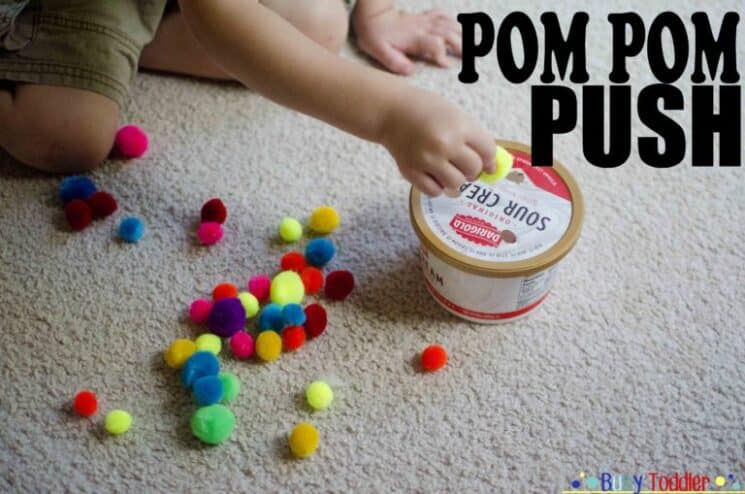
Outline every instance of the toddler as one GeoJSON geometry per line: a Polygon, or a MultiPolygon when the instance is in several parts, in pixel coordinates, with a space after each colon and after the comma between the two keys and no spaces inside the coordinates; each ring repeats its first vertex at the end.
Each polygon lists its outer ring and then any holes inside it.
{"type": "Polygon", "coordinates": [[[462,111],[435,94],[406,84],[400,77],[337,57],[351,26],[359,48],[391,72],[406,75],[413,71],[412,57],[424,59],[441,66],[449,66],[448,54],[460,55],[460,26],[453,18],[438,9],[416,15],[396,10],[392,0],[357,0],[353,7],[340,0],[180,0],[177,4],[163,0],[0,0],[0,146],[21,162],[44,171],[66,173],[86,171],[100,164],[110,151],[129,84],[139,68],[214,79],[235,80],[278,103],[320,119],[357,136],[384,145],[396,161],[402,176],[429,196],[456,190],[467,180],[472,180],[483,170],[492,171],[496,147],[492,136],[462,111]]]}

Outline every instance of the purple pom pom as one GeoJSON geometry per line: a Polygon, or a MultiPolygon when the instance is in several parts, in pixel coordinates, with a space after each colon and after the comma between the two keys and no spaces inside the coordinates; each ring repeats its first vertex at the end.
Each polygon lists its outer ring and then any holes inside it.
{"type": "Polygon", "coordinates": [[[216,301],[213,306],[209,314],[208,325],[211,331],[215,334],[222,337],[228,338],[245,327],[246,321],[246,315],[245,310],[240,300],[236,298],[225,298],[216,301]]]}

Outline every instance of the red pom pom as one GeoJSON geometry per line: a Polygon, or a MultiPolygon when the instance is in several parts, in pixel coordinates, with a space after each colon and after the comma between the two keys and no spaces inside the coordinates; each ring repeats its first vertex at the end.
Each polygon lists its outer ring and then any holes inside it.
{"type": "Polygon", "coordinates": [[[230,283],[221,283],[215,287],[212,293],[213,300],[215,301],[226,298],[238,298],[238,290],[236,286],[230,283]]]}
{"type": "Polygon", "coordinates": [[[218,198],[213,198],[208,201],[202,206],[201,213],[201,222],[214,222],[222,224],[225,222],[227,215],[227,211],[223,202],[218,198]]]}
{"type": "Polygon", "coordinates": [[[446,350],[442,347],[438,345],[431,345],[424,349],[421,355],[421,363],[423,368],[427,371],[436,371],[445,366],[448,360],[448,356],[446,350]]]}
{"type": "Polygon", "coordinates": [[[306,340],[306,334],[305,329],[301,326],[292,326],[284,329],[282,333],[282,349],[288,351],[294,351],[303,346],[306,340]]]}
{"type": "Polygon", "coordinates": [[[92,416],[97,410],[98,404],[96,396],[93,392],[84,389],[76,394],[73,401],[73,409],[78,415],[86,417],[92,416]]]}
{"type": "Polygon", "coordinates": [[[307,294],[315,294],[319,292],[323,286],[324,278],[322,271],[314,267],[307,267],[301,271],[300,275],[307,294]]]}
{"type": "Polygon", "coordinates": [[[350,271],[341,270],[330,272],[326,278],[325,294],[329,299],[341,301],[345,299],[352,291],[355,283],[353,274],[350,271]]]}
{"type": "Polygon", "coordinates": [[[91,210],[92,216],[93,218],[98,219],[107,217],[115,212],[118,208],[117,202],[111,194],[103,191],[98,191],[91,195],[87,200],[87,202],[91,210]]]}
{"type": "Polygon", "coordinates": [[[290,270],[299,273],[306,267],[306,261],[304,255],[298,252],[293,252],[286,253],[286,254],[282,256],[280,263],[281,270],[285,271],[290,270]]]}
{"type": "Polygon", "coordinates": [[[91,223],[92,217],[91,209],[85,201],[79,199],[75,199],[67,204],[64,209],[67,220],[73,231],[80,231],[86,228],[91,223]]]}
{"type": "Polygon", "coordinates": [[[306,315],[306,321],[304,325],[308,336],[311,338],[319,337],[324,331],[327,325],[327,314],[325,309],[319,304],[312,304],[305,307],[304,311],[306,315]]]}

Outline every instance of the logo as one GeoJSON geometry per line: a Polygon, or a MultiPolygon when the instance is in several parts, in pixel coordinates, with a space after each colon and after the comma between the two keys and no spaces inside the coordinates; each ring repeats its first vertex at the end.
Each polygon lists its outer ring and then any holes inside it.
{"type": "Polygon", "coordinates": [[[570,489],[562,491],[562,494],[593,494],[606,492],[620,494],[664,494],[683,493],[690,494],[716,492],[724,494],[745,494],[741,484],[734,474],[723,475],[718,473],[711,475],[688,472],[681,472],[665,473],[654,471],[650,472],[624,475],[607,472],[602,472],[596,476],[580,472],[577,478],[570,482],[570,489]]]}
{"type": "Polygon", "coordinates": [[[500,232],[494,225],[484,220],[471,216],[460,214],[456,214],[450,222],[450,225],[457,234],[465,239],[477,244],[492,247],[496,247],[501,243],[502,239],[500,232]]]}

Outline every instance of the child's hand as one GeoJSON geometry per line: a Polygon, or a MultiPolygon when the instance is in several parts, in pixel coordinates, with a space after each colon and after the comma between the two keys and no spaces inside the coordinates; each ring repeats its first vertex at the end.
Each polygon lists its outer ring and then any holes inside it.
{"type": "Polygon", "coordinates": [[[392,5],[378,12],[369,12],[360,2],[354,12],[352,21],[359,48],[382,64],[386,68],[394,73],[407,75],[413,72],[414,64],[408,55],[430,61],[442,67],[449,67],[448,54],[461,56],[461,26],[455,19],[445,12],[437,9],[418,14],[397,11],[392,5]]]}
{"type": "Polygon", "coordinates": [[[431,196],[436,196],[443,192],[454,195],[464,182],[476,179],[482,171],[493,172],[495,166],[493,161],[496,153],[496,144],[493,137],[462,111],[436,94],[419,89],[408,88],[388,111],[381,130],[381,142],[389,151],[396,161],[402,175],[422,192],[431,196]]]}

